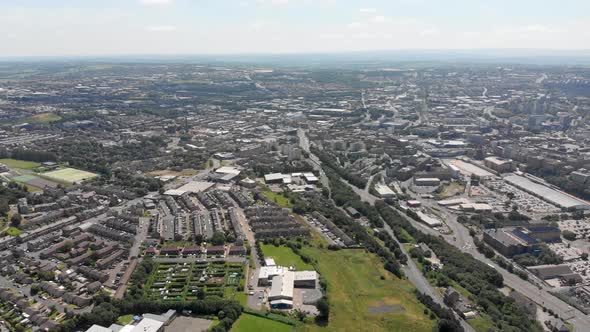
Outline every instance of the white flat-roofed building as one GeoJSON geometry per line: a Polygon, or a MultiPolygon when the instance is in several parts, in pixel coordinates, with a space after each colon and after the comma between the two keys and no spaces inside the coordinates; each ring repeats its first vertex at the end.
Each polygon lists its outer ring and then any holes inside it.
{"type": "Polygon", "coordinates": [[[303,173],[303,177],[304,177],[307,183],[317,183],[319,181],[317,177],[312,173],[303,173]]]}
{"type": "Polygon", "coordinates": [[[440,184],[440,179],[438,178],[415,178],[414,181],[415,185],[418,186],[439,186],[440,184]]]}
{"type": "Polygon", "coordinates": [[[269,302],[277,300],[286,300],[293,301],[294,283],[295,273],[291,271],[287,271],[281,275],[275,276],[272,280],[272,285],[268,297],[269,302]]]}
{"type": "Polygon", "coordinates": [[[395,198],[396,196],[394,191],[386,185],[382,184],[376,184],[375,187],[375,189],[379,195],[383,198],[395,198]]]}
{"type": "Polygon", "coordinates": [[[258,283],[260,286],[264,286],[269,284],[273,281],[273,277],[283,274],[286,269],[284,267],[278,266],[264,266],[260,268],[258,283]]]}
{"type": "Polygon", "coordinates": [[[144,318],[133,328],[132,332],[158,332],[163,331],[164,327],[164,323],[160,321],[149,318],[144,318]]]}
{"type": "Polygon", "coordinates": [[[85,332],[111,332],[113,331],[109,328],[104,327],[99,325],[94,324],[85,332]]]}
{"type": "Polygon", "coordinates": [[[442,221],[436,218],[419,211],[417,214],[418,216],[421,220],[423,222],[429,226],[432,227],[442,226],[442,221]]]}
{"type": "Polygon", "coordinates": [[[269,174],[265,174],[264,176],[266,184],[267,183],[283,182],[284,175],[281,173],[271,173],[269,174]]]}
{"type": "Polygon", "coordinates": [[[272,174],[267,174],[264,176],[266,184],[267,183],[279,183],[288,184],[292,182],[292,178],[290,174],[274,173],[270,173],[272,174]]]}
{"type": "Polygon", "coordinates": [[[172,189],[165,192],[166,195],[179,196],[187,192],[192,193],[197,193],[205,191],[215,185],[215,184],[211,182],[201,181],[191,181],[180,187],[176,189],[172,189]]]}
{"type": "Polygon", "coordinates": [[[318,275],[316,271],[295,271],[294,274],[294,287],[311,288],[315,288],[318,277],[318,275]]]}
{"type": "Polygon", "coordinates": [[[460,176],[461,174],[461,170],[456,166],[452,164],[449,164],[449,169],[453,177],[456,178],[460,176]]]}
{"type": "Polygon", "coordinates": [[[224,167],[218,168],[216,171],[216,173],[225,174],[232,174],[239,175],[241,171],[235,167],[225,166],[224,167]]]}
{"type": "Polygon", "coordinates": [[[552,188],[547,185],[533,181],[527,177],[513,174],[503,178],[508,183],[530,194],[538,197],[561,208],[583,210],[590,209],[590,203],[586,201],[552,188]]]}
{"type": "Polygon", "coordinates": [[[452,206],[472,203],[466,198],[452,198],[454,199],[451,199],[441,200],[436,203],[441,206],[452,206]]]}
{"type": "Polygon", "coordinates": [[[492,207],[488,204],[484,203],[464,203],[466,204],[461,204],[459,205],[460,209],[465,211],[484,212],[488,212],[492,211],[492,207]]]}

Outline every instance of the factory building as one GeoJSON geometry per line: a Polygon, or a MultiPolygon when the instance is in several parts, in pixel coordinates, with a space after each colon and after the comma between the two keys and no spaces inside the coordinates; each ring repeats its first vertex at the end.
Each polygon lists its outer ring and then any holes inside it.
{"type": "Polygon", "coordinates": [[[503,173],[510,172],[514,170],[514,163],[512,160],[495,157],[488,157],[484,159],[484,165],[489,168],[499,173],[503,173]]]}

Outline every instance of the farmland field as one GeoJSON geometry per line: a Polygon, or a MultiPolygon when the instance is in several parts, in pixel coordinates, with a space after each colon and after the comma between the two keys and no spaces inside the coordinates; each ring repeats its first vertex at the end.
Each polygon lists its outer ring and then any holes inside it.
{"type": "Polygon", "coordinates": [[[298,270],[314,270],[313,266],[302,261],[301,257],[293,252],[289,247],[283,246],[279,246],[277,247],[272,244],[260,244],[265,257],[272,257],[277,265],[286,267],[293,266],[298,270]]]}
{"type": "Polygon", "coordinates": [[[281,332],[288,332],[292,330],[292,326],[284,323],[253,315],[245,313],[240,316],[240,317],[236,323],[232,326],[231,332],[260,332],[264,331],[281,332]]]}
{"type": "Polygon", "coordinates": [[[71,168],[65,168],[63,169],[57,170],[44,173],[42,175],[55,180],[63,182],[72,183],[77,183],[87,179],[93,178],[97,176],[97,174],[71,168]]]}

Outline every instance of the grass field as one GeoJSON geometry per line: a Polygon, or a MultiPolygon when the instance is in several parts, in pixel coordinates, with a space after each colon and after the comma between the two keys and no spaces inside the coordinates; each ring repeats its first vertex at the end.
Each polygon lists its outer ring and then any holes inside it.
{"type": "Polygon", "coordinates": [[[14,181],[22,183],[26,183],[30,181],[35,180],[37,177],[33,175],[27,174],[26,175],[22,175],[12,178],[14,181]]]}
{"type": "Polygon", "coordinates": [[[275,247],[273,244],[262,244],[261,247],[265,257],[272,257],[277,265],[284,266],[294,266],[298,270],[314,270],[313,266],[302,261],[303,260],[288,247],[284,246],[275,247]]]}
{"type": "Polygon", "coordinates": [[[87,179],[93,178],[97,176],[97,174],[71,168],[65,168],[63,169],[57,170],[44,173],[42,175],[47,177],[51,179],[54,179],[58,181],[70,183],[77,183],[87,179]]]}
{"type": "Polygon", "coordinates": [[[11,227],[7,229],[6,233],[9,235],[14,237],[19,235],[23,233],[23,231],[14,227],[11,227]]]}
{"type": "Polygon", "coordinates": [[[282,207],[290,208],[294,207],[293,206],[288,198],[279,193],[276,193],[269,190],[267,190],[262,192],[264,195],[277,204],[282,207]]]}
{"type": "Polygon", "coordinates": [[[267,332],[265,331],[274,332],[287,332],[291,331],[293,327],[287,324],[256,316],[249,314],[244,313],[240,317],[237,322],[235,322],[230,332],[267,332]]]}
{"type": "Polygon", "coordinates": [[[24,120],[23,122],[26,122],[36,124],[47,124],[61,120],[61,118],[59,115],[52,113],[40,113],[42,114],[37,114],[30,117],[24,120]]]}
{"type": "Polygon", "coordinates": [[[487,316],[483,317],[481,316],[467,321],[469,325],[475,329],[475,331],[480,332],[487,332],[491,330],[493,331],[494,325],[492,320],[491,317],[487,316]]]}
{"type": "Polygon", "coordinates": [[[122,325],[124,325],[123,326],[131,323],[132,321],[133,323],[133,315],[131,314],[127,314],[129,315],[124,315],[119,317],[117,320],[117,324],[122,325]]]}
{"type": "Polygon", "coordinates": [[[32,170],[40,166],[42,164],[35,162],[27,161],[12,159],[0,159],[0,163],[4,164],[10,168],[16,168],[32,170]]]}
{"type": "Polygon", "coordinates": [[[378,257],[361,249],[332,251],[315,247],[306,247],[301,250],[309,256],[317,259],[319,272],[328,281],[328,296],[330,304],[330,317],[328,326],[324,327],[307,324],[297,327],[297,331],[420,331],[431,332],[436,323],[423,313],[425,308],[416,298],[413,292],[414,286],[408,281],[399,279],[383,269],[383,264],[378,257]]]}

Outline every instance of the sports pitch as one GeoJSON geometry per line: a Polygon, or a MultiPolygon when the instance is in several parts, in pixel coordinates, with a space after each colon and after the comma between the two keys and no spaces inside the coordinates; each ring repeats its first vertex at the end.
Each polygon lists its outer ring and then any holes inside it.
{"type": "Polygon", "coordinates": [[[63,169],[57,170],[44,173],[43,176],[63,182],[72,183],[78,183],[84,180],[96,177],[98,175],[93,173],[75,169],[71,168],[65,168],[63,169]]]}

